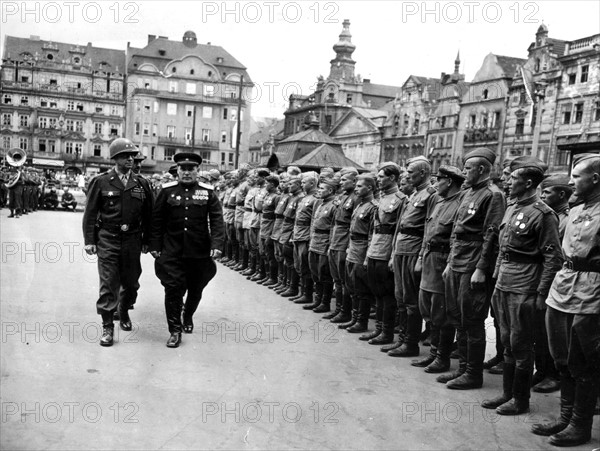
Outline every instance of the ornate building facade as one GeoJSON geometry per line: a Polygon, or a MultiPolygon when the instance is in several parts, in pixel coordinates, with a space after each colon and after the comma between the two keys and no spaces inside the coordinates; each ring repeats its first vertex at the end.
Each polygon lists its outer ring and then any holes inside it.
{"type": "Polygon", "coordinates": [[[28,163],[40,168],[70,171],[74,173],[94,173],[111,166],[107,149],[114,138],[123,136],[125,115],[125,82],[126,76],[125,51],[95,47],[90,42],[86,46],[42,40],[36,36],[25,38],[6,36],[0,77],[2,86],[0,144],[3,157],[9,149],[16,147],[26,151],[28,163]]]}

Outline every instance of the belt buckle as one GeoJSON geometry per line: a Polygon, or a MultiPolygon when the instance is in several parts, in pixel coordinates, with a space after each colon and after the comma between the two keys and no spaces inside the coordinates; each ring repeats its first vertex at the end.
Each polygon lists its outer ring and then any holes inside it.
{"type": "Polygon", "coordinates": [[[566,260],[564,263],[565,268],[570,269],[568,270],[573,270],[574,267],[573,262],[572,260],[566,260]]]}
{"type": "Polygon", "coordinates": [[[120,231],[127,232],[129,229],[129,225],[127,224],[123,224],[124,225],[121,225],[120,229],[122,230],[120,231]]]}
{"type": "Polygon", "coordinates": [[[426,244],[426,248],[428,252],[429,251],[431,250],[431,242],[430,242],[426,244]]]}
{"type": "Polygon", "coordinates": [[[508,253],[503,253],[503,258],[502,258],[504,262],[510,262],[510,258],[508,253]]]}

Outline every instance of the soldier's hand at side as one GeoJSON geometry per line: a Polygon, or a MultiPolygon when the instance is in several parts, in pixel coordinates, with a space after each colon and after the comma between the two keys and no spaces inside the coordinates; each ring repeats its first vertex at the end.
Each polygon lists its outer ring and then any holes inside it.
{"type": "Polygon", "coordinates": [[[486,276],[483,270],[479,269],[476,269],[472,276],[470,282],[472,290],[475,286],[484,284],[486,279],[486,276]]]}
{"type": "Polygon", "coordinates": [[[414,271],[416,274],[420,274],[422,271],[422,259],[423,258],[419,257],[415,265],[414,271]]]}
{"type": "Polygon", "coordinates": [[[392,257],[388,263],[388,267],[389,271],[393,273],[394,272],[393,259],[393,255],[392,257]]]}
{"type": "Polygon", "coordinates": [[[142,245],[141,250],[141,252],[145,254],[148,253],[148,245],[142,245]]]}
{"type": "Polygon", "coordinates": [[[93,255],[97,253],[97,250],[96,245],[85,245],[84,248],[85,252],[89,255],[93,255]]]}
{"type": "Polygon", "coordinates": [[[542,311],[546,310],[546,304],[545,302],[546,298],[547,297],[538,293],[536,298],[535,305],[535,309],[538,311],[542,311]]]}
{"type": "Polygon", "coordinates": [[[448,275],[449,271],[448,266],[446,266],[442,274],[442,279],[445,281],[448,275]]]}
{"type": "Polygon", "coordinates": [[[160,251],[151,251],[150,254],[156,259],[160,257],[161,253],[160,251]]]}
{"type": "Polygon", "coordinates": [[[222,251],[218,249],[212,249],[211,252],[211,257],[216,258],[217,258],[221,257],[222,253],[222,251]]]}

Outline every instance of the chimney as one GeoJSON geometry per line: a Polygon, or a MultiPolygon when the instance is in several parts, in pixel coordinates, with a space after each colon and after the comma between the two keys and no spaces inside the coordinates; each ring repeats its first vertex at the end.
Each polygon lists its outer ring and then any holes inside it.
{"type": "Polygon", "coordinates": [[[156,35],[150,35],[149,33],[148,38],[148,44],[149,44],[156,39],[156,35]]]}
{"type": "Polygon", "coordinates": [[[370,79],[366,78],[364,80],[363,78],[363,83],[370,83],[371,81],[370,79]]]}

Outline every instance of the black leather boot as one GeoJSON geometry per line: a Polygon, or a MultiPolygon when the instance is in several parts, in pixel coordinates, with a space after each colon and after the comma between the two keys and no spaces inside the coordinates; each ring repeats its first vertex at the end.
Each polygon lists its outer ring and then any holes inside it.
{"type": "Polygon", "coordinates": [[[363,299],[361,300],[357,299],[358,306],[357,313],[357,318],[355,324],[350,327],[346,329],[349,333],[360,333],[368,331],[369,309],[369,299],[363,299]]]}
{"type": "Polygon", "coordinates": [[[102,335],[99,342],[101,346],[108,347],[113,345],[114,339],[114,325],[113,312],[107,313],[102,313],[101,318],[102,316],[102,324],[103,330],[102,335]]]}
{"type": "Polygon", "coordinates": [[[377,337],[381,334],[383,329],[382,322],[377,320],[376,321],[375,330],[371,332],[364,334],[359,337],[359,340],[364,341],[368,341],[377,337]]]}
{"type": "Polygon", "coordinates": [[[341,323],[338,324],[338,328],[341,329],[347,329],[350,327],[355,325],[357,321],[358,315],[358,311],[357,309],[353,309],[351,313],[351,317],[350,318],[347,322],[341,323]]]}
{"type": "Polygon", "coordinates": [[[453,372],[441,375],[436,378],[436,381],[442,383],[446,383],[459,377],[466,372],[467,364],[467,341],[466,332],[460,329],[456,330],[457,338],[457,352],[459,360],[459,367],[453,372]]]}
{"type": "Polygon", "coordinates": [[[455,331],[454,327],[448,324],[444,324],[439,330],[439,335],[435,360],[424,369],[425,372],[430,373],[439,373],[447,371],[450,367],[450,354],[452,350],[452,346],[454,339],[455,331]]]}
{"type": "Polygon", "coordinates": [[[513,389],[514,385],[515,373],[516,368],[514,363],[505,363],[504,367],[503,380],[503,393],[495,398],[484,400],[481,405],[483,408],[490,409],[495,409],[503,405],[511,400],[513,396],[513,389]]]}
{"type": "MultiPolygon", "coordinates": [[[[322,313],[329,312],[331,308],[331,300],[333,292],[333,282],[324,282],[322,290],[323,290],[322,299],[320,305],[312,310],[316,313],[322,313]]],[[[324,319],[329,319],[333,317],[329,315],[325,315],[324,319]],[[326,317],[329,316],[329,318],[326,317]]]]}
{"type": "Polygon", "coordinates": [[[132,329],[132,324],[131,320],[129,316],[128,309],[120,304],[118,310],[119,314],[119,318],[120,328],[125,331],[131,331],[132,329]]]}
{"type": "Polygon", "coordinates": [[[451,389],[462,390],[474,389],[481,388],[483,384],[483,363],[485,355],[485,328],[483,326],[479,328],[470,328],[467,345],[467,369],[465,373],[457,378],[452,380],[447,383],[447,388],[451,389]]]}
{"type": "Polygon", "coordinates": [[[331,320],[337,316],[342,311],[343,301],[343,290],[341,286],[339,288],[336,284],[334,292],[331,294],[335,295],[335,307],[334,311],[328,314],[323,316],[323,319],[331,320]]]}
{"type": "Polygon", "coordinates": [[[289,286],[286,291],[280,293],[282,297],[289,298],[297,295],[298,293],[299,276],[293,267],[292,268],[288,268],[289,286]]]}
{"type": "Polygon", "coordinates": [[[323,292],[323,288],[321,284],[315,284],[312,282],[312,278],[306,277],[304,278],[305,294],[306,299],[312,299],[312,302],[309,304],[306,303],[304,299],[302,298],[293,302],[300,304],[307,304],[301,307],[305,310],[312,310],[317,307],[321,304],[323,292]]]}
{"type": "Polygon", "coordinates": [[[544,436],[550,436],[558,433],[566,429],[570,422],[572,415],[575,396],[576,383],[566,368],[561,373],[560,417],[555,421],[550,423],[539,423],[532,425],[531,430],[534,434],[544,436]]]}
{"type": "Polygon", "coordinates": [[[341,311],[330,321],[333,323],[339,324],[350,321],[352,314],[352,296],[343,289],[342,293],[342,306],[341,311]]]}
{"type": "MultiPolygon", "coordinates": [[[[519,415],[529,411],[530,388],[531,382],[531,373],[529,370],[515,369],[514,373],[513,392],[513,398],[496,408],[496,412],[500,415],[511,416],[519,415]]],[[[508,367],[505,363],[504,368],[504,375],[507,371],[508,367]]]]}
{"type": "Polygon", "coordinates": [[[598,386],[597,379],[590,376],[586,377],[581,377],[576,380],[573,412],[568,426],[562,431],[552,435],[549,439],[549,443],[554,446],[563,447],[572,447],[584,444],[591,440],[591,433],[593,421],[593,416],[598,395],[598,386]]]}
{"type": "Polygon", "coordinates": [[[182,340],[180,332],[174,332],[173,334],[172,332],[166,344],[167,347],[172,348],[176,348],[180,345],[182,340]]]}

